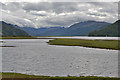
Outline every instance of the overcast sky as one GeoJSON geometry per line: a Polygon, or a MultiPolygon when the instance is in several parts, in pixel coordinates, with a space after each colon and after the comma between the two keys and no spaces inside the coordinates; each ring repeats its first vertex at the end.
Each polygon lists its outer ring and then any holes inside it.
{"type": "Polygon", "coordinates": [[[54,27],[59,26],[64,27],[68,27],[73,24],[77,22],[92,20],[99,21],[103,21],[111,23],[115,22],[118,18],[118,3],[116,2],[81,2],[33,2],[3,2],[5,3],[1,3],[2,7],[0,11],[2,12],[2,20],[9,23],[15,24],[22,27],[54,27]]]}

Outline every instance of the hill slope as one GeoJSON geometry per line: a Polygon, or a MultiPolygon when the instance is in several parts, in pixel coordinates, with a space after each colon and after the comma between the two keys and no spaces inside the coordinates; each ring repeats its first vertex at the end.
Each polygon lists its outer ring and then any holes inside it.
{"type": "Polygon", "coordinates": [[[65,29],[64,27],[55,27],[45,28],[47,27],[41,28],[39,28],[35,29],[37,28],[25,27],[19,27],[19,29],[26,31],[29,35],[34,36],[60,36],[61,34],[65,29]]]}
{"type": "Polygon", "coordinates": [[[103,29],[94,31],[89,33],[89,36],[105,36],[118,37],[119,36],[120,38],[120,27],[119,29],[120,24],[120,20],[119,20],[114,23],[103,29]]]}
{"type": "Polygon", "coordinates": [[[67,29],[64,33],[64,35],[71,36],[79,36],[83,35],[83,36],[88,34],[90,32],[96,30],[102,29],[111,24],[109,23],[104,22],[90,21],[84,21],[86,22],[81,22],[74,24],[67,29]]]}
{"type": "Polygon", "coordinates": [[[111,24],[109,23],[103,22],[91,21],[87,21],[85,22],[81,22],[74,24],[67,28],[61,27],[53,27],[45,28],[47,27],[43,28],[39,28],[35,29],[37,28],[24,27],[20,27],[18,28],[27,32],[27,33],[33,36],[79,36],[86,35],[90,32],[96,30],[102,29],[108,26],[109,25],[111,24]]]}
{"type": "Polygon", "coordinates": [[[14,25],[6,23],[7,22],[1,21],[0,22],[0,26],[2,29],[1,33],[2,31],[1,35],[4,36],[29,36],[29,34],[22,30],[14,27],[14,25]]]}

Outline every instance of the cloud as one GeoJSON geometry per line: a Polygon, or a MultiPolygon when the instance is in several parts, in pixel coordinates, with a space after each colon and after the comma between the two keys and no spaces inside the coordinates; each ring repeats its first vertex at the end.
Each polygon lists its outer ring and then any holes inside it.
{"type": "Polygon", "coordinates": [[[40,2],[116,2],[120,1],[120,0],[0,0],[0,2],[4,3],[7,2],[35,2],[33,3],[40,2]]]}
{"type": "Polygon", "coordinates": [[[48,27],[61,26],[68,27],[68,26],[77,22],[85,21],[90,20],[100,21],[111,22],[115,22],[117,20],[118,16],[117,17],[118,11],[118,3],[114,2],[39,2],[35,3],[29,2],[8,2],[4,3],[1,3],[2,6],[1,11],[3,15],[2,19],[7,22],[15,24],[22,27],[48,27]]]}

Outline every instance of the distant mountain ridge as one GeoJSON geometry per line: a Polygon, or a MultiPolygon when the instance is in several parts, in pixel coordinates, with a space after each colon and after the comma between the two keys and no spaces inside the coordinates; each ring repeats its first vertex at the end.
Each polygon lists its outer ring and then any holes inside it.
{"type": "Polygon", "coordinates": [[[37,28],[27,27],[16,27],[27,32],[29,35],[34,36],[60,36],[61,32],[62,34],[62,31],[66,30],[65,29],[64,27],[51,27],[49,28],[45,27],[39,28],[35,29],[37,28]]]}
{"type": "Polygon", "coordinates": [[[120,20],[116,21],[116,22],[112,24],[107,27],[100,30],[96,30],[89,33],[89,36],[105,36],[116,37],[120,37],[120,20]]]}
{"type": "Polygon", "coordinates": [[[22,30],[14,27],[14,25],[7,23],[3,21],[0,21],[0,26],[1,28],[0,35],[5,36],[31,36],[29,34],[22,30]]]}
{"type": "Polygon", "coordinates": [[[29,35],[34,36],[82,36],[86,35],[90,32],[94,31],[95,30],[99,30],[104,28],[108,26],[109,25],[111,24],[106,22],[91,21],[84,21],[86,22],[82,22],[76,23],[67,28],[61,27],[48,27],[50,28],[45,27],[43,28],[44,27],[40,28],[35,29],[37,28],[25,27],[16,27],[27,32],[29,35]]]}
{"type": "Polygon", "coordinates": [[[85,22],[80,22],[72,25],[68,28],[67,29],[64,33],[64,35],[69,36],[82,36],[83,34],[83,36],[88,34],[88,33],[92,31],[101,29],[106,27],[111,24],[109,23],[104,22],[90,21],[83,21],[85,22]]]}

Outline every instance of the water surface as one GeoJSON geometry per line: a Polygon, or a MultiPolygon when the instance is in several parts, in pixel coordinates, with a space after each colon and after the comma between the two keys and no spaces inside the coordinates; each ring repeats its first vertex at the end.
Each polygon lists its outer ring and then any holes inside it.
{"type": "Polygon", "coordinates": [[[40,38],[66,38],[70,39],[68,38],[73,39],[89,39],[92,40],[90,39],[95,40],[99,39],[106,40],[119,40],[120,38],[120,37],[94,37],[82,36],[73,36],[69,37],[37,37],[40,38]]]}
{"type": "Polygon", "coordinates": [[[48,45],[46,42],[50,41],[47,39],[5,39],[7,40],[2,40],[6,42],[2,44],[4,45],[15,46],[17,47],[3,47],[2,50],[2,70],[5,72],[17,72],[22,73],[39,75],[52,76],[63,76],[72,75],[76,76],[85,75],[94,75],[101,76],[99,75],[106,76],[117,76],[118,70],[118,51],[116,50],[101,49],[93,48],[88,48],[76,46],[60,46],[48,45]]]}

